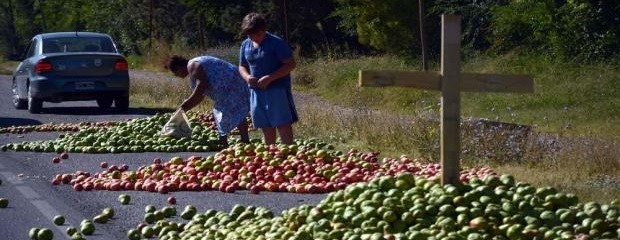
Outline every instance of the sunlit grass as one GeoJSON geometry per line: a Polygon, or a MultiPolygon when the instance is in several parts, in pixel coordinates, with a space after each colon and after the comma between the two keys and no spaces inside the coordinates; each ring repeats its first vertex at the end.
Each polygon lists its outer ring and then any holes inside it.
{"type": "MultiPolygon", "coordinates": [[[[617,138],[620,126],[620,63],[614,62],[581,65],[565,63],[558,63],[544,57],[508,55],[494,58],[477,57],[464,62],[463,72],[519,74],[531,74],[535,81],[535,92],[531,94],[489,93],[463,93],[461,97],[462,105],[461,109],[463,117],[475,117],[534,126],[540,131],[573,135],[590,135],[607,138],[617,138]]],[[[365,88],[357,91],[357,70],[370,69],[419,70],[417,65],[409,64],[397,58],[387,56],[373,57],[354,57],[337,59],[321,59],[302,61],[295,73],[295,89],[311,92],[335,103],[351,106],[356,105],[351,99],[358,98],[369,107],[389,112],[414,116],[419,115],[420,108],[438,110],[440,94],[436,92],[393,87],[387,88],[365,88]]],[[[430,71],[439,71],[439,67],[433,66],[430,71]]]]}
{"type": "Polygon", "coordinates": [[[401,154],[406,154],[413,157],[430,160],[437,159],[435,153],[439,146],[437,129],[433,126],[436,122],[423,119],[399,118],[395,116],[385,115],[362,108],[350,109],[307,102],[302,102],[297,103],[301,121],[295,125],[299,136],[305,138],[319,138],[344,148],[360,148],[370,151],[378,151],[386,155],[395,156],[401,154]]]}
{"type": "Polygon", "coordinates": [[[616,61],[588,64],[580,64],[557,62],[541,56],[517,56],[510,55],[491,59],[481,57],[471,61],[465,67],[468,71],[481,72],[491,72],[529,74],[535,78],[535,92],[531,94],[464,94],[464,114],[473,116],[484,117],[509,122],[515,122],[535,126],[538,131],[567,134],[575,136],[583,135],[618,139],[620,128],[620,62],[616,61]]]}
{"type": "Polygon", "coordinates": [[[0,74],[3,75],[12,75],[13,72],[19,63],[20,62],[14,61],[6,61],[2,59],[0,59],[0,74]]]}
{"type": "MultiPolygon", "coordinates": [[[[136,71],[131,74],[130,87],[130,97],[131,105],[138,107],[161,108],[177,109],[182,103],[191,93],[190,84],[188,79],[181,79],[176,77],[171,74],[162,72],[158,73],[142,71],[136,71]]],[[[212,104],[208,98],[204,98],[206,99],[199,105],[195,107],[194,111],[203,111],[211,109],[212,104]]]]}

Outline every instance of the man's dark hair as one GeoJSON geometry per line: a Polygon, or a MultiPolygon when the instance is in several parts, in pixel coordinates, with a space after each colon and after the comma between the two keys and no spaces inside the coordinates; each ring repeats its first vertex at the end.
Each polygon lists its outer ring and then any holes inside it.
{"type": "Polygon", "coordinates": [[[266,30],[266,23],[265,19],[263,15],[258,13],[253,12],[248,14],[243,18],[242,25],[241,24],[242,31],[244,34],[253,33],[253,32],[266,30]]]}
{"type": "Polygon", "coordinates": [[[189,60],[184,57],[176,55],[174,55],[167,60],[164,66],[164,68],[173,72],[181,68],[186,68],[189,60]]]}

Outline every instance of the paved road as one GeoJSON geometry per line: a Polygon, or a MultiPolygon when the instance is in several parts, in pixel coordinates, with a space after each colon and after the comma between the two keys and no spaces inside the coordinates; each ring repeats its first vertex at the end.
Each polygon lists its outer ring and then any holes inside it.
{"type": "MultiPolygon", "coordinates": [[[[258,195],[249,194],[246,190],[233,193],[223,193],[218,191],[198,192],[177,192],[165,195],[154,193],[130,191],[111,192],[107,191],[75,192],[67,185],[54,186],[49,182],[55,174],[72,172],[79,170],[94,172],[100,171],[99,164],[103,160],[113,164],[128,164],[131,169],[149,163],[155,158],[168,159],[174,156],[209,155],[214,153],[136,153],[114,154],[86,154],[70,153],[68,159],[59,164],[54,164],[50,161],[57,154],[51,153],[17,152],[0,152],[0,198],[8,198],[10,203],[8,208],[0,209],[0,239],[14,240],[27,239],[30,227],[49,228],[54,231],[55,239],[66,239],[64,231],[69,225],[78,226],[83,219],[95,217],[104,207],[113,207],[117,216],[106,224],[95,224],[97,231],[87,239],[126,239],[126,231],[142,222],[145,205],[152,204],[159,208],[165,206],[167,197],[174,195],[177,199],[177,209],[179,213],[186,204],[195,205],[201,212],[209,208],[228,212],[235,204],[263,206],[272,210],[275,214],[279,214],[282,210],[303,204],[316,204],[326,195],[315,195],[265,192],[258,195]],[[122,193],[129,194],[132,198],[131,205],[121,205],[116,198],[122,193]],[[62,226],[55,226],[51,219],[58,214],[64,215],[68,221],[62,226]]],[[[10,92],[10,82],[8,76],[0,76],[0,127],[15,125],[27,125],[52,122],[71,122],[115,120],[148,116],[159,110],[131,108],[125,115],[111,112],[99,112],[95,102],[44,103],[45,111],[41,114],[31,114],[24,110],[15,110],[12,106],[10,92]]],[[[0,145],[16,142],[53,139],[61,133],[31,133],[22,135],[10,134],[0,135],[0,145]]],[[[178,216],[174,221],[183,221],[178,216]]]]}

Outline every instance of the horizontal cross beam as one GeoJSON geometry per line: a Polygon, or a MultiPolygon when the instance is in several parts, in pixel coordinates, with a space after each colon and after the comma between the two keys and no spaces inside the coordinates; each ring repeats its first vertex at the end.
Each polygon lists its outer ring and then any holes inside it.
{"type": "MultiPolygon", "coordinates": [[[[368,70],[359,70],[359,85],[365,87],[377,87],[396,86],[441,91],[441,81],[442,77],[439,72],[419,72],[407,71],[385,70],[380,71],[368,70]]],[[[526,93],[530,93],[534,91],[534,85],[533,78],[528,75],[500,74],[466,73],[460,73],[460,91],[471,92],[503,92],[526,93]]]]}

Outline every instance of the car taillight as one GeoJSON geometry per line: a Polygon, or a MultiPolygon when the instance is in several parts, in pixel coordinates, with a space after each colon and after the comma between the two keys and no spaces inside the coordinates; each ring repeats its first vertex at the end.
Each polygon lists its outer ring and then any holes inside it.
{"type": "Polygon", "coordinates": [[[128,64],[126,60],[124,59],[118,59],[115,63],[115,70],[124,71],[128,70],[128,64]]]}
{"type": "Polygon", "coordinates": [[[48,61],[43,59],[44,60],[40,60],[36,63],[34,68],[37,73],[48,72],[53,70],[53,68],[52,64],[48,61]]]}

